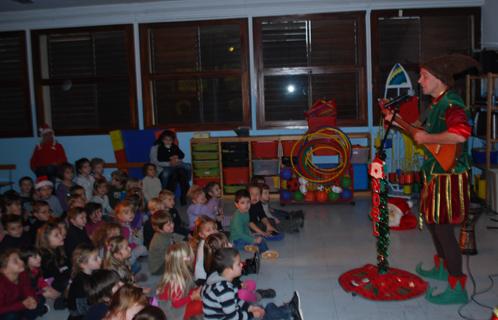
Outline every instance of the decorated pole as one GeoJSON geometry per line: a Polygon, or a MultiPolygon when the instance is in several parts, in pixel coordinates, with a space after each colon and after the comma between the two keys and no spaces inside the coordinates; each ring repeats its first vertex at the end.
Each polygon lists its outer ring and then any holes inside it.
{"type": "Polygon", "coordinates": [[[376,156],[369,167],[369,173],[372,183],[372,208],[370,214],[372,220],[373,234],[376,238],[377,260],[377,266],[370,264],[346,272],[339,277],[339,283],[346,292],[350,292],[354,295],[358,294],[368,299],[375,300],[406,300],[423,294],[427,290],[428,284],[418,276],[403,270],[390,267],[388,262],[390,238],[389,237],[389,223],[387,185],[386,177],[384,172],[385,158],[384,146],[386,139],[393,124],[390,122],[376,156]]]}

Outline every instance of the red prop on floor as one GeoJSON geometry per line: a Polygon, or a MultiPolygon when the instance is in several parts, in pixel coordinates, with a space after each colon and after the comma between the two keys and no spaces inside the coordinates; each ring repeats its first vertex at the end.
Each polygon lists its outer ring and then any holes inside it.
{"type": "Polygon", "coordinates": [[[386,274],[379,274],[377,267],[371,264],[368,264],[360,268],[353,269],[341,275],[339,279],[339,283],[346,292],[352,292],[353,295],[358,294],[370,300],[380,300],[384,301],[397,300],[405,300],[422,295],[427,290],[428,284],[419,277],[406,271],[391,267],[386,274]]]}

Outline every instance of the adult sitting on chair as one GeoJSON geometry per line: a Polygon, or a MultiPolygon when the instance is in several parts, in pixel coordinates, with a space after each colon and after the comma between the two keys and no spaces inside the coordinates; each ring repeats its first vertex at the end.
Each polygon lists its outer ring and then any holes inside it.
{"type": "Polygon", "coordinates": [[[177,184],[179,184],[181,189],[181,194],[180,201],[182,205],[186,205],[186,195],[189,188],[189,184],[191,172],[191,165],[182,161],[185,155],[183,151],[174,143],[176,136],[174,132],[169,130],[164,130],[151,148],[150,153],[150,162],[156,165],[158,169],[162,187],[168,189],[174,193],[176,189],[177,184]]]}
{"type": "Polygon", "coordinates": [[[55,182],[58,170],[58,166],[64,163],[68,162],[63,146],[55,140],[53,129],[44,123],[39,130],[41,138],[40,143],[35,146],[30,162],[31,168],[37,177],[42,176],[47,176],[55,185],[55,182]]]}

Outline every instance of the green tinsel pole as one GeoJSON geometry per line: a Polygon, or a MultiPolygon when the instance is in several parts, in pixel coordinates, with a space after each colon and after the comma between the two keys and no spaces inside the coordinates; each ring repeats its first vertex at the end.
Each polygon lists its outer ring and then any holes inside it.
{"type": "Polygon", "coordinates": [[[388,256],[388,251],[390,242],[389,233],[390,232],[389,225],[389,219],[387,203],[388,196],[387,195],[387,182],[385,178],[381,178],[380,181],[380,191],[379,195],[380,199],[379,211],[380,211],[379,217],[379,221],[377,223],[377,229],[379,233],[377,240],[377,264],[379,274],[384,274],[388,272],[389,267],[388,256]]]}

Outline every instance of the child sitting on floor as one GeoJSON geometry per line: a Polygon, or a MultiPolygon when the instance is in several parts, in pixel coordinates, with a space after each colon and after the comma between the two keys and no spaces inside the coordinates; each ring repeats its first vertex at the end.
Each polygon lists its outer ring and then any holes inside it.
{"type": "Polygon", "coordinates": [[[21,216],[13,214],[7,214],[2,217],[2,224],[6,234],[3,239],[0,243],[0,252],[10,248],[14,248],[21,249],[29,247],[32,243],[32,239],[29,233],[24,231],[23,226],[23,221],[21,216]]]}
{"type": "Polygon", "coordinates": [[[192,273],[194,256],[190,246],[184,242],[171,245],[166,255],[165,267],[165,271],[157,290],[158,298],[161,306],[165,312],[167,319],[190,319],[190,317],[202,315],[202,304],[200,294],[200,288],[195,286],[192,273]]]}
{"type": "Polygon", "coordinates": [[[116,220],[121,226],[121,233],[128,241],[129,245],[131,249],[131,263],[133,272],[137,274],[140,269],[140,265],[137,261],[138,257],[147,256],[147,250],[140,240],[135,234],[136,230],[132,228],[131,224],[135,217],[135,209],[131,202],[125,200],[121,202],[116,206],[115,211],[115,216],[116,220]]]}
{"type": "Polygon", "coordinates": [[[205,215],[209,217],[215,221],[217,212],[213,211],[213,208],[207,206],[207,200],[206,195],[203,189],[196,185],[192,185],[187,196],[191,198],[192,204],[188,206],[187,211],[189,222],[189,229],[192,230],[194,229],[196,219],[200,216],[205,215]]]}
{"type": "Polygon", "coordinates": [[[68,201],[70,197],[70,190],[74,185],[73,179],[74,177],[74,170],[73,166],[69,163],[64,163],[58,167],[57,178],[58,176],[58,181],[55,194],[59,201],[63,210],[63,211],[67,211],[69,207],[68,205],[68,201]]]}
{"type": "Polygon", "coordinates": [[[67,219],[69,222],[69,227],[67,231],[67,235],[64,242],[64,247],[67,258],[72,257],[73,252],[78,245],[83,244],[91,245],[92,244],[90,239],[86,232],[85,228],[87,221],[87,214],[83,208],[76,207],[69,210],[67,215],[67,219]]]}
{"type": "Polygon", "coordinates": [[[109,304],[114,293],[118,291],[123,284],[120,280],[119,276],[115,271],[111,270],[100,269],[93,272],[89,278],[86,287],[88,294],[89,309],[84,318],[84,320],[101,320],[106,314],[109,308],[109,304]]]}
{"type": "Polygon", "coordinates": [[[59,294],[56,290],[51,287],[50,282],[43,278],[41,270],[41,266],[42,260],[39,250],[34,247],[30,247],[22,250],[20,254],[23,261],[25,265],[25,271],[28,275],[30,279],[30,283],[32,288],[35,292],[38,301],[43,301],[42,298],[49,299],[53,299],[58,298],[59,294]]]}
{"type": "Polygon", "coordinates": [[[105,222],[102,219],[103,214],[102,211],[102,205],[94,202],[89,202],[85,207],[85,211],[87,214],[87,223],[85,227],[85,229],[89,237],[91,238],[93,233],[105,222]]]}
{"type": "Polygon", "coordinates": [[[126,283],[134,283],[134,278],[131,269],[130,264],[131,250],[128,243],[127,239],[122,236],[117,236],[109,239],[106,248],[105,257],[103,261],[103,268],[108,270],[112,270],[116,272],[119,276],[121,282],[126,283]]]}
{"type": "Polygon", "coordinates": [[[155,164],[150,163],[146,163],[143,167],[143,173],[144,177],[142,181],[142,185],[144,197],[146,202],[150,201],[153,198],[158,197],[161,190],[161,182],[157,175],[157,168],[155,164]]]}
{"type": "Polygon", "coordinates": [[[69,315],[68,320],[82,320],[89,308],[88,301],[88,290],[86,289],[91,275],[93,271],[100,269],[102,261],[98,254],[98,249],[89,244],[80,244],[74,251],[72,258],[72,280],[69,288],[68,297],[68,303],[69,315]]]}
{"type": "Polygon", "coordinates": [[[238,190],[235,195],[235,205],[237,209],[232,217],[230,227],[230,240],[238,249],[242,250],[247,245],[257,245],[260,253],[267,251],[268,247],[264,239],[260,236],[253,237],[249,225],[249,210],[251,205],[249,192],[246,190],[238,190]]]}
{"type": "Polygon", "coordinates": [[[151,223],[154,231],[154,235],[150,244],[148,258],[149,266],[149,270],[153,275],[164,274],[164,258],[168,249],[173,243],[182,241],[183,236],[174,234],[174,224],[169,213],[161,210],[155,213],[154,214],[151,219],[151,223]]]}
{"type": "Polygon", "coordinates": [[[165,210],[168,210],[173,219],[175,230],[174,228],[174,233],[183,235],[186,239],[189,235],[190,231],[187,225],[181,217],[178,211],[175,206],[175,195],[170,190],[164,189],[159,193],[159,199],[161,200],[165,210]]]}
{"type": "Polygon", "coordinates": [[[241,275],[242,265],[239,252],[233,248],[221,248],[214,254],[213,265],[214,272],[210,275],[202,292],[203,311],[205,320],[216,319],[245,319],[260,318],[267,319],[302,320],[303,318],[300,308],[299,295],[295,292],[290,302],[281,306],[270,303],[264,308],[256,305],[252,305],[240,299],[237,294],[238,290],[233,285],[233,280],[241,275]]]}
{"type": "Polygon", "coordinates": [[[90,200],[90,202],[94,202],[100,204],[102,207],[102,212],[104,216],[105,216],[107,220],[111,218],[108,218],[114,214],[114,210],[113,209],[110,205],[109,199],[107,194],[108,192],[108,185],[106,181],[101,179],[95,182],[94,185],[93,197],[90,200]]]}
{"type": "Polygon", "coordinates": [[[43,176],[38,178],[35,186],[37,199],[40,200],[46,201],[49,205],[53,215],[59,218],[63,214],[63,210],[58,199],[53,194],[53,184],[47,177],[43,176]]]}
{"type": "Polygon", "coordinates": [[[99,158],[92,158],[90,162],[91,170],[91,175],[94,177],[95,181],[102,181],[107,182],[107,180],[105,176],[104,175],[104,165],[105,163],[103,159],[99,158]]]}
{"type": "Polygon", "coordinates": [[[87,200],[91,199],[93,192],[94,188],[95,178],[91,174],[91,168],[90,161],[86,158],[81,158],[75,162],[76,172],[77,170],[77,175],[75,179],[75,184],[82,186],[85,190],[85,195],[87,200]]]}
{"type": "Polygon", "coordinates": [[[35,292],[31,286],[29,276],[25,271],[24,262],[20,259],[20,255],[18,249],[9,249],[0,255],[0,318],[17,320],[26,319],[30,320],[43,315],[48,312],[48,308],[37,300],[35,292]]]}
{"type": "Polygon", "coordinates": [[[112,298],[109,306],[109,310],[104,319],[107,320],[128,320],[133,319],[134,316],[149,304],[148,298],[144,293],[142,289],[129,284],[125,284],[114,294],[112,298]]]}
{"type": "Polygon", "coordinates": [[[302,229],[304,222],[304,213],[302,210],[292,211],[288,212],[280,209],[275,209],[270,206],[270,188],[266,183],[261,185],[262,190],[261,195],[261,202],[266,215],[270,218],[277,219],[283,222],[288,219],[291,224],[298,224],[302,229]]]}
{"type": "Polygon", "coordinates": [[[69,262],[64,252],[64,239],[61,233],[60,228],[57,224],[48,222],[39,229],[37,234],[36,245],[40,252],[42,259],[42,274],[45,279],[52,278],[52,286],[57,292],[59,296],[55,299],[54,306],[55,309],[63,309],[66,307],[66,303],[63,294],[69,284],[70,276],[69,262]]]}
{"type": "MultiPolygon", "coordinates": [[[[277,295],[274,289],[256,289],[256,282],[250,278],[241,282],[240,278],[235,278],[233,282],[234,286],[238,288],[238,297],[243,300],[249,302],[256,302],[266,298],[273,298],[277,295]]],[[[218,249],[232,247],[225,234],[219,232],[211,235],[206,238],[204,246],[204,266],[206,275],[209,275],[214,272],[213,263],[214,255],[218,249]]],[[[243,262],[242,275],[246,275],[250,273],[258,273],[261,256],[259,252],[255,252],[253,259],[247,259],[243,262]]],[[[207,276],[204,281],[207,279],[207,276]]]]}
{"type": "Polygon", "coordinates": [[[216,219],[218,226],[218,230],[223,230],[224,213],[223,212],[223,202],[220,184],[216,182],[209,182],[204,188],[206,196],[208,201],[206,205],[216,214],[216,219]]]}
{"type": "Polygon", "coordinates": [[[250,194],[250,207],[249,211],[250,221],[249,226],[251,231],[266,238],[277,235],[279,233],[276,228],[272,225],[265,213],[260,200],[261,194],[261,189],[259,185],[253,185],[248,186],[248,190],[250,194]]]}

